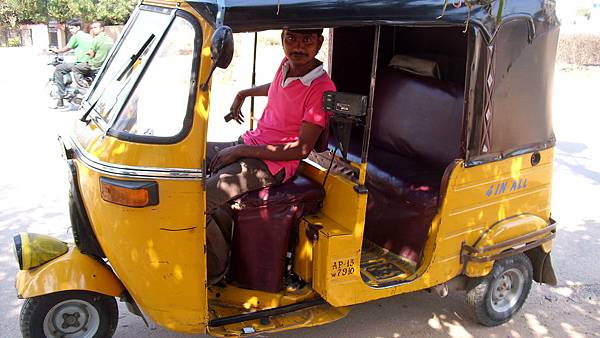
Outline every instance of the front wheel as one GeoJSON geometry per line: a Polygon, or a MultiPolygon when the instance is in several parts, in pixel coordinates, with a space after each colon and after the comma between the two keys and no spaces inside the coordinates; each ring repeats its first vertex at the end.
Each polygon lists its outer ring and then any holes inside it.
{"type": "Polygon", "coordinates": [[[50,98],[53,99],[58,99],[59,95],[58,94],[58,87],[53,80],[50,80],[46,83],[45,88],[45,92],[47,92],[50,98]]]}
{"type": "Polygon", "coordinates": [[[496,261],[490,274],[484,277],[472,280],[468,288],[467,295],[467,301],[474,313],[476,320],[481,324],[488,326],[496,326],[504,323],[510,320],[515,313],[521,308],[529,294],[532,283],[532,275],[533,271],[531,262],[525,254],[520,254],[496,261]]]}
{"type": "Polygon", "coordinates": [[[84,291],[64,291],[27,299],[22,307],[20,319],[21,332],[24,338],[49,338],[62,337],[85,338],[109,338],[114,334],[118,320],[118,310],[115,298],[92,292],[84,291]]]}

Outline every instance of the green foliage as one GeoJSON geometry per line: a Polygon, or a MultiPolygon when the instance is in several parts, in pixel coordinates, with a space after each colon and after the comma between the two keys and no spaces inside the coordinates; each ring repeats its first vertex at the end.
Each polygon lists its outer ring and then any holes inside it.
{"type": "Polygon", "coordinates": [[[17,6],[18,2],[14,0],[2,0],[0,3],[0,27],[6,26],[11,28],[15,27],[18,20],[18,11],[17,6]]]}
{"type": "Polygon", "coordinates": [[[96,19],[103,21],[107,24],[121,24],[125,22],[128,18],[137,2],[136,0],[98,0],[96,7],[96,19]]]}
{"type": "Polygon", "coordinates": [[[21,46],[21,42],[19,38],[9,38],[7,41],[7,46],[10,47],[17,47],[21,46]]]}
{"type": "Polygon", "coordinates": [[[88,23],[98,20],[103,21],[107,24],[123,24],[129,17],[138,0],[0,0],[0,27],[8,27],[15,28],[18,24],[35,23],[47,23],[49,18],[53,18],[63,23],[73,18],[80,18],[84,23],[88,23]]]}
{"type": "Polygon", "coordinates": [[[60,22],[65,22],[72,18],[79,18],[85,22],[89,22],[94,20],[96,11],[95,6],[96,1],[92,0],[47,0],[48,11],[48,15],[60,22]]]}
{"type": "Polygon", "coordinates": [[[16,3],[18,14],[18,19],[19,23],[35,23],[44,21],[47,17],[46,0],[4,0],[7,1],[11,1],[16,3]]]}

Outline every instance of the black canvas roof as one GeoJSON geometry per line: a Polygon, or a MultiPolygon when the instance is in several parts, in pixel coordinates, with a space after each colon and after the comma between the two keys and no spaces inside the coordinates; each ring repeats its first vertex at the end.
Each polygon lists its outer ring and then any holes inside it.
{"type": "MultiPolygon", "coordinates": [[[[457,8],[452,5],[453,0],[449,0],[449,6],[443,18],[437,19],[442,11],[444,0],[314,0],[189,0],[188,2],[208,21],[214,25],[220,2],[225,8],[224,24],[229,26],[236,32],[245,32],[287,28],[334,27],[339,26],[383,24],[429,24],[433,25],[464,24],[468,11],[466,5],[457,8]]],[[[548,16],[554,17],[554,8],[547,8],[552,1],[538,0],[520,0],[516,1],[506,1],[502,18],[507,21],[516,16],[529,18],[533,20],[544,20],[548,16]]],[[[495,30],[498,0],[491,9],[478,6],[474,7],[471,13],[471,22],[481,28],[490,37],[495,30]]]]}

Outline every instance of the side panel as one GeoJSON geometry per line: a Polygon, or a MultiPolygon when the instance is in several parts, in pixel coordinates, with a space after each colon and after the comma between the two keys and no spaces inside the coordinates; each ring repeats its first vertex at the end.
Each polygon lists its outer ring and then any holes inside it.
{"type": "MultiPolygon", "coordinates": [[[[442,209],[442,221],[438,241],[443,244],[436,251],[437,260],[431,268],[442,270],[444,274],[455,275],[461,272],[460,249],[462,243],[473,245],[492,226],[506,220],[497,230],[491,230],[490,236],[485,236],[484,242],[487,245],[537,230],[542,226],[542,220],[548,222],[550,215],[551,188],[554,152],[552,148],[540,152],[541,158],[539,164],[533,166],[531,162],[532,154],[526,154],[491,163],[468,168],[458,168],[451,179],[442,209]],[[513,217],[513,221],[507,220],[513,217]]],[[[484,276],[491,270],[493,262],[488,262],[468,271],[469,276],[484,276]]]]}
{"type": "MultiPolygon", "coordinates": [[[[424,289],[446,282],[464,272],[460,257],[462,242],[473,246],[491,226],[510,217],[515,217],[517,221],[500,226],[497,233],[484,241],[495,242],[494,235],[504,240],[535,230],[544,225],[540,220],[549,220],[553,154],[552,148],[540,152],[541,160],[535,167],[531,163],[532,154],[525,154],[497,162],[466,168],[460,163],[452,171],[438,216],[433,220],[424,252],[424,257],[415,279],[393,287],[375,288],[366,285],[362,280],[359,273],[344,274],[344,270],[360,263],[360,251],[356,252],[357,245],[362,243],[362,224],[351,224],[352,219],[341,217],[334,219],[328,212],[336,213],[327,207],[327,200],[323,211],[324,215],[306,220],[321,227],[318,241],[314,248],[313,260],[313,287],[333,306],[344,306],[371,300],[424,289]],[[533,222],[526,222],[517,215],[531,214],[533,222]],[[348,228],[354,225],[353,232],[348,228]]],[[[350,215],[355,205],[340,205],[341,201],[349,202],[348,195],[335,195],[337,202],[331,204],[350,215]]],[[[494,262],[490,262],[470,270],[470,275],[475,276],[487,275],[494,262]]],[[[333,174],[327,182],[338,181],[333,174]]],[[[333,193],[327,198],[335,198],[333,193]]]]}
{"type": "Polygon", "coordinates": [[[101,198],[100,187],[100,177],[112,177],[94,171],[86,167],[79,162],[78,167],[83,199],[98,241],[118,276],[142,310],[149,315],[159,324],[170,329],[193,332],[205,316],[203,304],[206,300],[204,239],[205,235],[204,215],[201,211],[203,204],[202,182],[190,181],[158,180],[159,205],[142,208],[132,208],[107,202],[101,198]]]}
{"type": "Polygon", "coordinates": [[[84,290],[91,291],[115,297],[121,296],[124,290],[123,286],[119,280],[110,269],[90,256],[81,253],[77,247],[71,247],[67,253],[33,270],[22,270],[18,272],[16,279],[16,287],[19,298],[29,298],[62,291],[75,290],[84,290]]]}

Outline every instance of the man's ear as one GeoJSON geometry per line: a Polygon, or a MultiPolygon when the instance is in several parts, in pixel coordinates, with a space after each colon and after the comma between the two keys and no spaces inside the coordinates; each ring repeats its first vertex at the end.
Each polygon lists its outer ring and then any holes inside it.
{"type": "Polygon", "coordinates": [[[324,37],[321,35],[319,35],[318,40],[318,47],[317,51],[319,51],[321,48],[324,41],[324,37]]]}

